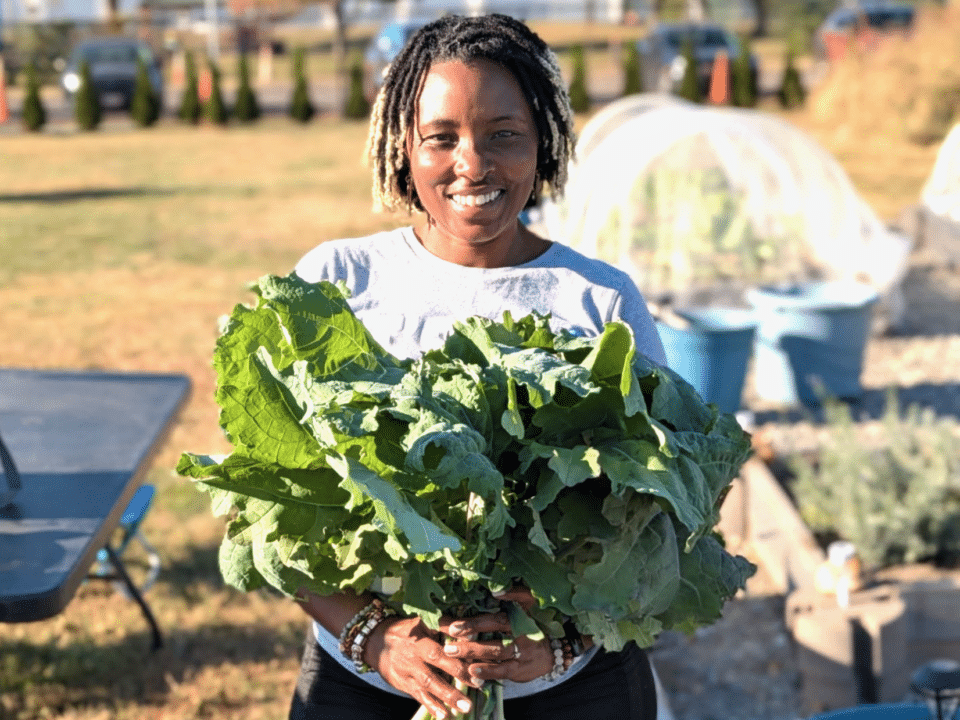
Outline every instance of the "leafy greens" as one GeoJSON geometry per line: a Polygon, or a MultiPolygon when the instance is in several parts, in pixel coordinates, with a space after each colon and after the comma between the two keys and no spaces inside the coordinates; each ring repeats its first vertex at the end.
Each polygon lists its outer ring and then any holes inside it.
{"type": "Polygon", "coordinates": [[[599,337],[583,338],[551,330],[545,316],[457,322],[445,344],[416,360],[398,360],[383,349],[353,314],[339,288],[329,283],[309,284],[294,276],[260,278],[255,307],[237,306],[217,343],[214,359],[221,424],[235,450],[222,459],[184,452],[177,471],[198,481],[211,497],[213,512],[230,517],[218,559],[226,582],[245,591],[270,586],[292,597],[302,587],[323,595],[349,590],[379,589],[395,607],[436,627],[441,613],[489,610],[492,592],[524,582],[539,603],[531,614],[543,629],[558,635],[565,615],[603,647],[616,650],[632,639],[647,647],[662,629],[691,630],[718,618],[724,604],[756,569],[744,558],[727,553],[714,529],[724,494],[749,454],[749,438],[733,417],[707,405],[681,377],[636,353],[630,328],[610,322],[599,337]]]}

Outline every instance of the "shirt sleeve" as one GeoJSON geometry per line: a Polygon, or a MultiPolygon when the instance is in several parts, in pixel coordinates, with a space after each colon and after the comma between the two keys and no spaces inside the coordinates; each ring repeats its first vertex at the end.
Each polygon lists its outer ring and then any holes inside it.
{"type": "Polygon", "coordinates": [[[666,366],[667,362],[661,339],[645,301],[636,285],[632,281],[625,283],[614,306],[613,311],[615,317],[630,326],[634,333],[637,350],[654,362],[662,366],[666,366]]]}

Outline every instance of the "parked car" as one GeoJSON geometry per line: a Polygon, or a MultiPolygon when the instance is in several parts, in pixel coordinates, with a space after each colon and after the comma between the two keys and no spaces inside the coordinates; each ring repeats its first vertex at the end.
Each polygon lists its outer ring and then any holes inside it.
{"type": "MultiPolygon", "coordinates": [[[[675,93],[679,88],[685,71],[684,43],[689,37],[693,43],[693,53],[696,60],[701,92],[705,95],[709,88],[714,61],[719,52],[725,51],[731,62],[742,53],[742,45],[736,35],[722,26],[708,23],[664,23],[658,25],[645,37],[637,43],[642,66],[644,89],[649,92],[675,93]]],[[[751,54],[750,61],[753,86],[757,89],[759,74],[759,63],[755,54],[751,54]]]]}
{"type": "Polygon", "coordinates": [[[841,56],[851,38],[857,38],[867,46],[871,40],[887,35],[906,34],[912,28],[915,16],[915,9],[912,5],[878,2],[861,4],[857,6],[842,6],[830,13],[818,29],[815,36],[814,52],[817,57],[828,59],[836,59],[841,56]]]}
{"type": "Polygon", "coordinates": [[[124,37],[102,37],[84,41],[75,46],[61,76],[61,85],[67,97],[71,102],[80,86],[80,65],[85,61],[89,64],[92,82],[101,104],[106,109],[129,109],[133,98],[136,81],[138,59],[143,59],[154,91],[162,97],[163,81],[160,62],[149,45],[137,39],[124,37]]]}
{"type": "Polygon", "coordinates": [[[412,34],[429,22],[425,20],[408,20],[406,21],[392,21],[383,24],[369,43],[364,53],[365,85],[366,94],[371,100],[376,94],[383,83],[384,78],[389,67],[412,34]]]}

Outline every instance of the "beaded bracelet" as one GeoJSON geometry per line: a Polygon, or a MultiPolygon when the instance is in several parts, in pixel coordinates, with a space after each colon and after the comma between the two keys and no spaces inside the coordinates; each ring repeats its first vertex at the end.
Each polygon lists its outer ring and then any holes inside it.
{"type": "Polygon", "coordinates": [[[551,682],[556,680],[568,671],[573,664],[575,660],[582,652],[582,644],[580,653],[576,651],[574,642],[567,638],[551,638],[550,643],[554,658],[554,665],[551,671],[542,677],[544,679],[551,682]]]}
{"type": "Polygon", "coordinates": [[[369,672],[371,669],[363,660],[366,643],[374,629],[388,617],[394,616],[398,613],[378,599],[374,600],[359,612],[344,626],[339,639],[341,652],[352,661],[357,672],[362,673],[369,672]]]}

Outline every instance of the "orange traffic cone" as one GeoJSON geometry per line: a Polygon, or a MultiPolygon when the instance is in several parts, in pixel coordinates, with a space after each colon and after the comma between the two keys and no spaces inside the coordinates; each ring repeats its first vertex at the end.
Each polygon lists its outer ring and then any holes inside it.
{"type": "Polygon", "coordinates": [[[207,68],[202,71],[198,80],[198,96],[202,103],[208,102],[212,94],[212,74],[210,69],[207,68]]]}
{"type": "Polygon", "coordinates": [[[725,51],[719,51],[716,56],[713,63],[708,98],[711,103],[717,105],[724,105],[728,103],[730,98],[730,64],[728,56],[725,51]]]}
{"type": "Polygon", "coordinates": [[[6,91],[6,82],[4,65],[2,59],[0,59],[0,123],[5,123],[9,118],[10,114],[6,91]]]}

